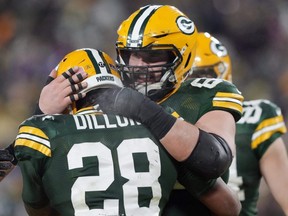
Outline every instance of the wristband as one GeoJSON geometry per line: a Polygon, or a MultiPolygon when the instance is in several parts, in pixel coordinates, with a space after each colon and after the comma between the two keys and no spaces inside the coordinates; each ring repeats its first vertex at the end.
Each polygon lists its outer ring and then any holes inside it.
{"type": "Polygon", "coordinates": [[[142,94],[130,88],[107,88],[102,90],[98,92],[98,96],[97,101],[101,109],[106,113],[112,113],[120,115],[137,120],[149,128],[151,132],[155,135],[157,139],[163,138],[169,131],[176,121],[175,117],[165,112],[165,110],[159,105],[142,94]]]}
{"type": "Polygon", "coordinates": [[[153,101],[143,95],[144,99],[142,103],[139,108],[138,117],[143,124],[147,126],[157,139],[161,139],[166,135],[176,122],[177,118],[165,112],[165,110],[159,105],[153,101]]]}

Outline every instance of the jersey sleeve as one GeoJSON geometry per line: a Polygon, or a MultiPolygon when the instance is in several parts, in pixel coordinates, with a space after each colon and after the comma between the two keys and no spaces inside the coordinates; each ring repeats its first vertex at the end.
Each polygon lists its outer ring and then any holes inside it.
{"type": "Polygon", "coordinates": [[[44,170],[43,166],[47,157],[51,157],[51,153],[49,140],[47,136],[43,130],[36,126],[33,117],[22,123],[19,127],[19,131],[15,141],[15,155],[18,160],[18,164],[21,170],[23,179],[23,190],[22,194],[23,202],[33,208],[39,208],[44,206],[48,204],[49,202],[42,185],[41,174],[44,170]],[[33,193],[30,192],[33,191],[33,193]]]}
{"type": "Polygon", "coordinates": [[[26,157],[26,155],[32,156],[38,158],[52,157],[51,156],[51,150],[50,141],[46,133],[41,125],[41,121],[39,121],[39,117],[31,117],[31,118],[23,122],[19,127],[18,135],[17,136],[15,140],[15,146],[16,152],[16,156],[18,160],[22,160],[21,159],[26,157]]]}
{"type": "Polygon", "coordinates": [[[234,84],[231,83],[222,79],[208,78],[197,78],[189,80],[184,85],[189,86],[192,97],[190,103],[195,103],[196,98],[201,107],[199,110],[201,116],[210,111],[215,110],[221,110],[226,111],[232,114],[236,122],[241,118],[243,110],[243,102],[244,98],[241,93],[234,84]]]}
{"type": "Polygon", "coordinates": [[[255,100],[257,101],[247,102],[245,106],[245,113],[249,112],[249,110],[253,109],[254,113],[258,112],[258,117],[255,113],[253,116],[260,120],[257,122],[257,126],[254,131],[251,138],[251,148],[256,154],[259,160],[269,147],[276,139],[280,137],[287,132],[287,128],[286,128],[284,120],[280,107],[270,101],[266,100],[255,100]]]}
{"type": "Polygon", "coordinates": [[[44,190],[42,183],[41,176],[39,176],[37,169],[36,171],[35,163],[40,163],[34,160],[36,159],[24,159],[26,160],[22,160],[19,164],[21,170],[23,181],[23,189],[22,196],[23,202],[33,208],[37,209],[47,205],[49,201],[44,190]]]}
{"type": "Polygon", "coordinates": [[[218,85],[214,86],[216,91],[212,101],[213,110],[217,110],[222,109],[231,113],[233,116],[236,122],[242,117],[243,107],[243,103],[244,97],[243,97],[241,92],[239,91],[235,85],[227,81],[221,80],[218,85]]]}

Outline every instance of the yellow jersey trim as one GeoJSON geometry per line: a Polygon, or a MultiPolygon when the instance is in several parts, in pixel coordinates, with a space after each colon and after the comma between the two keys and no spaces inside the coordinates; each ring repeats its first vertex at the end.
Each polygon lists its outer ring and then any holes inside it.
{"type": "Polygon", "coordinates": [[[258,147],[261,143],[269,139],[274,133],[279,132],[285,134],[287,131],[282,114],[281,116],[277,116],[272,118],[267,119],[261,122],[256,129],[256,130],[252,137],[252,141],[251,145],[252,149],[254,149],[258,147]]]}
{"type": "Polygon", "coordinates": [[[19,132],[16,138],[15,142],[15,146],[25,146],[40,152],[45,155],[51,157],[51,153],[50,144],[49,138],[47,136],[41,129],[29,126],[22,126],[19,130],[19,132]]]}

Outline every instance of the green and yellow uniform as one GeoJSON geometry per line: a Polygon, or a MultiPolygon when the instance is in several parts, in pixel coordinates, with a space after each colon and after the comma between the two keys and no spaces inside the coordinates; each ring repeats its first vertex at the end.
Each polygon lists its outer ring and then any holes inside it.
{"type": "MultiPolygon", "coordinates": [[[[227,111],[233,115],[236,121],[240,119],[242,114],[242,107],[243,97],[235,85],[221,79],[201,78],[195,78],[184,82],[178,90],[177,92],[160,104],[167,109],[174,109],[174,116],[178,116],[191,123],[194,124],[205,114],[210,111],[219,110],[227,111]]],[[[196,197],[190,194],[180,186],[176,186],[177,188],[172,193],[169,202],[166,207],[164,215],[171,216],[210,215],[206,208],[197,201],[196,197]]]]}
{"type": "Polygon", "coordinates": [[[196,78],[185,81],[178,90],[178,91],[161,103],[162,106],[170,107],[178,113],[184,120],[194,124],[205,114],[210,111],[217,110],[223,110],[228,112],[232,114],[237,122],[241,118],[242,110],[242,105],[243,97],[235,85],[221,79],[205,78],[196,78]]]}
{"type": "Polygon", "coordinates": [[[253,100],[243,102],[243,117],[237,122],[236,145],[237,154],[230,168],[230,174],[229,185],[235,188],[238,188],[238,195],[242,205],[241,216],[253,216],[257,215],[257,202],[259,198],[259,187],[262,176],[259,164],[260,160],[267,150],[273,143],[278,138],[286,132],[286,128],[280,108],[273,103],[267,100],[253,100]]]}
{"type": "MultiPolygon", "coordinates": [[[[93,110],[86,109],[75,115],[44,115],[34,116],[22,123],[19,128],[19,132],[15,144],[15,152],[23,177],[23,201],[28,205],[34,208],[42,207],[49,204],[63,216],[116,215],[148,215],[160,215],[168,199],[177,177],[182,177],[177,172],[174,162],[159,143],[146,128],[136,121],[115,115],[108,115],[97,113],[93,110]]],[[[200,190],[204,191],[213,185],[215,181],[207,181],[199,186],[196,181],[187,178],[187,183],[200,190]]],[[[186,186],[184,177],[181,182],[186,186]]]]}

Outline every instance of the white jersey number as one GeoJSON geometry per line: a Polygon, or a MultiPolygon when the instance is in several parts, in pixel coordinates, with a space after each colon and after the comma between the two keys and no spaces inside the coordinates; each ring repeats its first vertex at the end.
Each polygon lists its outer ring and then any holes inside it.
{"type": "MultiPolygon", "coordinates": [[[[158,206],[161,196],[161,187],[158,181],[158,179],[161,173],[159,149],[151,139],[147,138],[143,138],[141,139],[125,140],[118,146],[117,151],[121,176],[129,180],[123,185],[124,206],[127,215],[150,215],[159,213],[160,210],[158,206]],[[135,172],[133,158],[133,153],[137,153],[139,152],[143,153],[145,152],[149,161],[149,172],[135,172]],[[138,187],[151,187],[153,195],[149,208],[143,207],[139,207],[138,202],[138,187]]],[[[112,154],[110,149],[102,143],[98,142],[92,143],[82,143],[74,144],[67,156],[69,170],[79,168],[83,168],[83,158],[86,157],[97,156],[99,163],[99,176],[92,176],[78,177],[71,189],[71,199],[75,212],[75,216],[114,215],[119,215],[119,200],[115,199],[108,199],[104,200],[103,209],[89,209],[85,201],[85,193],[91,191],[105,191],[114,182],[114,171],[112,154]]]]}
{"type": "Polygon", "coordinates": [[[222,79],[208,78],[195,78],[190,84],[195,87],[202,88],[202,87],[206,88],[211,89],[218,85],[220,83],[224,81],[222,79]]]}
{"type": "Polygon", "coordinates": [[[260,118],[262,114],[262,109],[259,105],[259,102],[257,101],[249,102],[249,106],[245,106],[243,110],[242,118],[236,123],[241,124],[246,123],[250,124],[254,124],[260,121],[260,118]]]}

